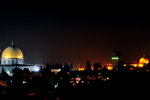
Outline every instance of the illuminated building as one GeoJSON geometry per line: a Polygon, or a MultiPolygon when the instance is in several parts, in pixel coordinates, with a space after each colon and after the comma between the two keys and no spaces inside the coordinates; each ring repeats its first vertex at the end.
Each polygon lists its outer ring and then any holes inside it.
{"type": "Polygon", "coordinates": [[[106,67],[108,70],[113,70],[113,68],[112,64],[107,64],[106,67]]]}
{"type": "Polygon", "coordinates": [[[148,64],[149,62],[149,60],[143,57],[141,59],[140,57],[139,63],[142,64],[148,64]]]}
{"type": "Polygon", "coordinates": [[[117,66],[119,61],[119,57],[118,56],[114,56],[112,57],[111,58],[112,62],[113,66],[112,65],[113,68],[111,69],[118,69],[116,68],[117,66]]]}
{"type": "MultiPolygon", "coordinates": [[[[140,59],[137,64],[129,64],[129,65],[134,67],[135,68],[142,68],[149,63],[149,60],[143,57],[141,58],[140,59]]],[[[122,65],[125,67],[128,65],[126,64],[122,65]]]]}
{"type": "Polygon", "coordinates": [[[1,62],[0,69],[0,73],[2,72],[2,68],[4,69],[7,74],[11,76],[13,75],[12,70],[17,67],[23,70],[24,68],[28,68],[30,72],[37,72],[41,69],[40,68],[44,66],[45,65],[37,64],[26,64],[24,63],[24,59],[23,52],[13,44],[13,41],[12,44],[5,49],[4,50],[1,55],[1,62]]]}
{"type": "Polygon", "coordinates": [[[110,66],[106,68],[109,70],[113,70],[113,67],[110,66]]]}
{"type": "Polygon", "coordinates": [[[62,70],[60,69],[51,69],[51,72],[60,72],[62,70]]]}
{"type": "Polygon", "coordinates": [[[77,69],[79,70],[77,71],[84,71],[86,69],[82,67],[81,67],[77,69]]]}
{"type": "Polygon", "coordinates": [[[24,64],[24,60],[22,51],[18,48],[13,45],[13,42],[10,47],[9,45],[2,53],[1,60],[1,65],[12,65],[19,64],[17,65],[24,64]]]}

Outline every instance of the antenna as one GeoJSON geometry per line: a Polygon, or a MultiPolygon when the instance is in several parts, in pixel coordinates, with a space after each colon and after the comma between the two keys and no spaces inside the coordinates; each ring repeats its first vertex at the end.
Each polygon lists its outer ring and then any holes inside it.
{"type": "Polygon", "coordinates": [[[14,44],[12,40],[11,43],[12,47],[14,44]]]}

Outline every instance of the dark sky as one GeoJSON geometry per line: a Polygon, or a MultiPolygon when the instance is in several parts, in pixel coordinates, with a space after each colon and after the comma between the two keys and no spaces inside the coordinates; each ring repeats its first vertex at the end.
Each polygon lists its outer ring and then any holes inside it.
{"type": "Polygon", "coordinates": [[[101,6],[104,4],[78,5],[73,5],[69,4],[69,6],[62,5],[52,6],[54,4],[27,4],[13,5],[9,4],[0,6],[0,49],[4,50],[10,43],[13,39],[15,45],[20,48],[23,52],[25,57],[25,61],[29,63],[43,63],[50,62],[48,63],[63,62],[61,63],[68,62],[68,63],[72,62],[75,64],[85,64],[87,60],[91,61],[92,63],[96,62],[107,63],[111,62],[110,58],[112,55],[114,49],[120,50],[124,54],[122,59],[126,62],[134,62],[145,54],[147,58],[150,58],[150,22],[150,18],[147,14],[146,8],[134,7],[130,9],[126,6],[120,7],[112,5],[110,6],[101,6]]]}

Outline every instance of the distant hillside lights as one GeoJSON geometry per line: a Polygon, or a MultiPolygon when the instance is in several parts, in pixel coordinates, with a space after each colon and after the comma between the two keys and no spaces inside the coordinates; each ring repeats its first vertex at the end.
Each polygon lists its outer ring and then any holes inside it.
{"type": "MultiPolygon", "coordinates": [[[[107,70],[111,71],[109,70],[113,70],[113,68],[112,64],[105,64],[107,65],[103,65],[102,68],[106,67],[107,69],[107,70]]],[[[85,71],[86,70],[85,65],[83,68],[83,66],[76,69],[79,71],[85,71]]],[[[94,68],[92,64],[91,66],[91,70],[94,70],[94,68]]],[[[100,68],[97,70],[102,70],[100,68]]]]}
{"type": "Polygon", "coordinates": [[[107,64],[106,66],[107,70],[113,70],[113,65],[111,64],[107,64]]]}
{"type": "Polygon", "coordinates": [[[78,68],[78,71],[84,71],[86,69],[82,67],[83,68],[78,68]]]}
{"type": "MultiPolygon", "coordinates": [[[[141,58],[140,59],[138,64],[129,64],[129,65],[134,67],[136,68],[139,67],[137,68],[142,68],[148,64],[149,62],[149,60],[143,57],[141,58]]],[[[124,67],[128,65],[126,64],[124,64],[124,67]]]]}

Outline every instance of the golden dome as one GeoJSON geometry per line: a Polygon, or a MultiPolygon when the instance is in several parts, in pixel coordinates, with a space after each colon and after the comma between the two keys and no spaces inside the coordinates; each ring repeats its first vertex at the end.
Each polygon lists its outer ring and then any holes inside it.
{"type": "Polygon", "coordinates": [[[140,57],[139,63],[144,64],[148,64],[149,62],[149,60],[143,57],[141,59],[140,57]]]}
{"type": "Polygon", "coordinates": [[[23,55],[22,51],[18,48],[14,46],[10,46],[6,48],[2,53],[2,59],[12,58],[23,59],[23,55]]]}

